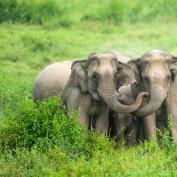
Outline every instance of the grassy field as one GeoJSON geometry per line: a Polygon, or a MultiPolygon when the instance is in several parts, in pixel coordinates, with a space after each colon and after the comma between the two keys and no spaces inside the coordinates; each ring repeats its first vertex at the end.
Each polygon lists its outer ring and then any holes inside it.
{"type": "Polygon", "coordinates": [[[19,1],[1,0],[0,5],[0,113],[0,176],[79,176],[99,176],[115,177],[120,176],[155,176],[177,176],[177,150],[176,146],[171,144],[168,131],[165,132],[160,142],[145,142],[130,148],[126,147],[121,143],[117,145],[114,141],[91,132],[87,138],[82,135],[82,127],[78,124],[77,112],[70,117],[67,116],[65,111],[57,97],[37,105],[32,102],[32,87],[34,79],[41,69],[50,63],[69,59],[82,58],[86,58],[91,52],[100,51],[118,50],[123,53],[128,54],[136,58],[143,54],[146,51],[155,48],[162,48],[166,49],[170,52],[177,55],[177,15],[176,17],[177,6],[173,0],[142,1],[138,0],[131,2],[121,0],[111,1],[83,1],[79,0],[75,1],[52,1],[48,0],[40,1],[31,1],[17,0],[19,1]]]}

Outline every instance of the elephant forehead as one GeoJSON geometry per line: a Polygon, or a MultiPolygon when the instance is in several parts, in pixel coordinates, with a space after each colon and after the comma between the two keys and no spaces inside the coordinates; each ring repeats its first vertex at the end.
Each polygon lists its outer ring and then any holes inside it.
{"type": "Polygon", "coordinates": [[[107,57],[101,57],[99,60],[99,66],[98,66],[100,70],[102,70],[109,69],[107,70],[113,69],[113,66],[111,60],[113,58],[107,57]]]}
{"type": "Polygon", "coordinates": [[[168,63],[155,61],[150,63],[146,65],[145,64],[144,71],[146,72],[154,74],[153,73],[161,74],[162,73],[167,74],[167,73],[169,69],[167,64],[168,63]]]}
{"type": "Polygon", "coordinates": [[[113,75],[114,71],[114,69],[112,69],[112,66],[104,65],[104,66],[97,69],[97,72],[101,74],[102,75],[107,75],[108,76],[113,75]]]}
{"type": "Polygon", "coordinates": [[[172,56],[166,51],[158,49],[154,50],[153,50],[146,53],[141,57],[141,61],[144,62],[142,61],[156,62],[156,61],[159,62],[165,62],[171,60],[172,60],[172,56]]]}
{"type": "Polygon", "coordinates": [[[107,58],[103,59],[100,61],[100,66],[106,68],[112,67],[111,66],[111,60],[109,59],[105,59],[107,58]]]}
{"type": "Polygon", "coordinates": [[[148,70],[150,71],[147,71],[144,73],[147,77],[152,79],[158,83],[161,82],[162,83],[166,77],[166,76],[171,74],[170,73],[169,71],[164,68],[166,67],[159,67],[155,68],[155,66],[153,69],[153,67],[148,70]]]}
{"type": "Polygon", "coordinates": [[[96,60],[97,62],[97,64],[95,65],[102,67],[102,66],[111,64],[111,60],[112,58],[107,54],[103,54],[99,53],[101,54],[97,54],[90,57],[89,59],[91,62],[89,63],[93,64],[96,60]]]}

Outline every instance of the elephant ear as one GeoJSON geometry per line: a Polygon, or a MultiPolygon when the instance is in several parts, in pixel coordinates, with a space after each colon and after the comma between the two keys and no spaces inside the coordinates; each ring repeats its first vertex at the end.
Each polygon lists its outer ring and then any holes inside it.
{"type": "Polygon", "coordinates": [[[138,84],[141,82],[140,66],[140,58],[136,58],[138,59],[133,59],[128,62],[127,64],[133,69],[135,76],[135,78],[138,84]]]}
{"type": "MultiPolygon", "coordinates": [[[[131,68],[128,64],[118,61],[117,69],[122,68],[132,70],[132,66],[131,68]]],[[[133,69],[133,71],[134,71],[134,70],[133,69]]]]}
{"type": "Polygon", "coordinates": [[[74,66],[74,65],[79,64],[85,63],[87,61],[85,60],[76,60],[72,63],[71,68],[72,70],[74,66]]]}
{"type": "Polygon", "coordinates": [[[86,60],[77,60],[73,62],[71,68],[72,72],[71,73],[71,77],[73,80],[74,85],[80,87],[82,92],[85,92],[83,93],[87,92],[88,88],[87,87],[87,77],[85,69],[85,64],[86,60]]]}
{"type": "MultiPolygon", "coordinates": [[[[131,81],[135,82],[134,71],[128,64],[123,63],[119,61],[117,65],[118,77],[120,76],[124,81],[123,77],[124,78],[128,77],[131,81]],[[122,73],[121,71],[122,69],[122,73]]],[[[132,82],[128,83],[131,84],[131,83],[132,82]]]]}
{"type": "Polygon", "coordinates": [[[177,75],[177,56],[172,56],[173,58],[174,59],[170,62],[169,67],[172,74],[172,78],[173,82],[174,80],[177,75]]]}
{"type": "Polygon", "coordinates": [[[94,52],[90,54],[89,54],[85,63],[87,63],[84,65],[88,68],[91,64],[92,62],[93,64],[91,65],[94,65],[94,63],[97,64],[98,62],[97,58],[99,54],[98,52],[94,52]]]}

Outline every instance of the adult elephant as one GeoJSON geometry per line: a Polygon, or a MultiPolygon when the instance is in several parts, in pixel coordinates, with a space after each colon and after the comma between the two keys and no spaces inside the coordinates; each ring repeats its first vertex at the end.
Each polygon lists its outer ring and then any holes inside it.
{"type": "Polygon", "coordinates": [[[66,85],[67,82],[71,73],[71,66],[73,62],[74,61],[62,61],[64,62],[59,62],[51,64],[46,67],[39,73],[34,82],[33,91],[33,96],[34,100],[41,100],[46,99],[51,96],[55,96],[60,95],[66,85]]]}
{"type": "MultiPolygon", "coordinates": [[[[39,73],[35,79],[33,87],[33,99],[36,100],[41,100],[46,99],[51,96],[56,96],[60,94],[62,94],[61,93],[65,87],[68,81],[69,77],[71,73],[71,67],[73,62],[77,60],[77,59],[73,60],[68,60],[51,64],[47,66],[39,73]]],[[[121,52],[115,51],[112,52],[118,57],[121,62],[126,63],[129,59],[130,61],[130,57],[120,53],[121,52]]]]}
{"type": "Polygon", "coordinates": [[[84,126],[86,130],[88,130],[89,122],[89,117],[93,117],[96,121],[95,127],[98,132],[105,134],[107,134],[108,128],[109,113],[109,109],[113,110],[120,113],[129,113],[133,112],[139,108],[142,102],[143,97],[148,93],[143,92],[138,94],[136,101],[130,105],[125,105],[120,102],[119,99],[122,99],[118,92],[119,87],[125,84],[132,83],[136,83],[134,76],[133,70],[127,65],[119,61],[118,55],[113,52],[108,52],[104,53],[94,53],[90,55],[86,61],[77,61],[73,63],[72,67],[72,71],[68,82],[64,90],[64,95],[63,97],[68,109],[72,111],[79,107],[80,107],[80,121],[84,126]]]}
{"type": "MultiPolygon", "coordinates": [[[[41,100],[46,99],[51,96],[55,96],[60,95],[67,83],[70,75],[71,73],[71,67],[73,62],[77,60],[77,59],[74,60],[70,60],[59,62],[54,63],[47,66],[39,73],[35,79],[33,87],[33,99],[36,100],[41,100]]],[[[127,56],[117,51],[113,51],[120,61],[124,63],[131,59],[127,56]]]]}
{"type": "MultiPolygon", "coordinates": [[[[134,92],[134,97],[136,97],[137,93],[145,89],[150,95],[148,98],[144,99],[141,107],[133,114],[139,117],[142,117],[143,121],[143,126],[145,137],[150,140],[156,136],[156,111],[164,104],[168,107],[168,112],[172,112],[173,116],[173,122],[177,123],[175,107],[177,104],[174,97],[176,97],[176,83],[173,76],[175,71],[176,66],[176,59],[170,54],[166,51],[161,49],[157,49],[146,52],[141,58],[134,60],[130,61],[129,64],[132,68],[136,74],[136,78],[139,82],[139,89],[134,92]]],[[[177,130],[176,125],[172,130],[172,134],[175,142],[177,142],[177,130]]]]}

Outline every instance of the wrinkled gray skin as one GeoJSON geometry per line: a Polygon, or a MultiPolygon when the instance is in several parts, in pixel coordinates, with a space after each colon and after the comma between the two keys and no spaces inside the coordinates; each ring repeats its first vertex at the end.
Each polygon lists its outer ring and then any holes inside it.
{"type": "Polygon", "coordinates": [[[117,142],[119,142],[121,140],[125,140],[125,143],[130,146],[131,145],[133,145],[137,143],[138,127],[139,125],[137,121],[138,121],[137,119],[133,118],[131,114],[127,114],[125,117],[125,114],[119,114],[119,115],[118,119],[116,116],[115,118],[113,117],[114,118],[114,122],[116,126],[115,129],[116,127],[115,131],[116,135],[115,137],[117,142]]]}
{"type": "Polygon", "coordinates": [[[89,117],[96,119],[95,127],[97,131],[103,134],[107,134],[108,129],[109,113],[109,109],[122,113],[129,113],[133,112],[139,108],[142,102],[143,97],[146,93],[144,92],[140,93],[137,98],[135,102],[130,105],[124,105],[117,100],[119,99],[117,91],[119,87],[125,84],[131,83],[135,83],[134,75],[132,70],[129,66],[118,61],[117,55],[113,52],[108,52],[106,53],[97,53],[91,54],[85,62],[81,61],[77,61],[73,63],[72,68],[72,72],[67,85],[64,90],[64,95],[63,97],[69,111],[75,110],[79,105],[80,109],[80,121],[84,126],[86,131],[88,130],[89,124],[89,117]]]}
{"type": "MultiPolygon", "coordinates": [[[[113,136],[118,143],[120,140],[124,140],[127,145],[133,145],[137,143],[137,138],[140,133],[139,130],[140,125],[139,121],[136,117],[131,114],[124,114],[113,112],[111,112],[110,115],[110,124],[109,128],[111,129],[111,136],[113,136]]],[[[132,85],[126,85],[128,86],[124,86],[120,87],[119,92],[122,96],[123,94],[123,98],[122,100],[118,99],[122,102],[121,103],[128,105],[132,104],[135,100],[134,101],[132,90],[132,85]]],[[[136,86],[133,86],[133,88],[136,88],[136,86]]]]}
{"type": "Polygon", "coordinates": [[[64,88],[65,87],[71,73],[71,66],[73,62],[74,61],[62,61],[64,62],[59,62],[52,64],[51,64],[46,67],[39,73],[34,82],[33,91],[33,96],[34,100],[41,100],[46,99],[51,96],[55,96],[61,94],[61,92],[64,88]]]}
{"type": "MultiPolygon", "coordinates": [[[[159,122],[156,118],[156,113],[159,108],[164,104],[167,109],[167,114],[172,112],[173,117],[172,122],[176,124],[177,123],[177,115],[175,110],[177,105],[176,96],[177,96],[176,89],[177,87],[175,78],[176,68],[176,59],[166,51],[160,49],[156,49],[145,53],[140,59],[128,62],[129,64],[134,70],[136,74],[136,78],[139,83],[139,91],[133,95],[136,97],[136,94],[142,90],[146,90],[150,95],[147,99],[144,99],[141,107],[135,113],[136,116],[143,118],[143,126],[145,138],[150,139],[156,137],[156,121],[159,122]]],[[[172,129],[172,134],[175,144],[177,141],[177,129],[176,125],[172,129]]]]}
{"type": "Polygon", "coordinates": [[[173,128],[172,126],[171,132],[173,140],[174,143],[177,144],[177,109],[176,111],[177,107],[177,58],[176,56],[174,57],[173,55],[173,59],[169,66],[170,70],[171,68],[172,76],[172,81],[170,89],[168,93],[168,96],[166,100],[166,111],[168,115],[171,115],[172,120],[171,120],[173,124],[173,128]]]}
{"type": "MultiPolygon", "coordinates": [[[[114,111],[110,111],[109,118],[110,118],[109,123],[109,128],[111,132],[110,132],[112,137],[113,136],[118,143],[121,140],[125,140],[126,144],[130,146],[131,145],[133,145],[137,143],[137,138],[141,132],[139,132],[140,128],[139,129],[140,125],[139,122],[135,116],[132,116],[132,114],[124,114],[118,113],[114,111]]],[[[132,86],[136,92],[137,88],[138,89],[136,85],[132,85],[128,84],[130,85],[120,87],[119,92],[121,96],[118,96],[119,101],[124,104],[129,105],[136,101],[134,97],[133,99],[132,86]]],[[[127,63],[131,60],[132,60],[132,57],[126,55],[122,55],[122,54],[116,51],[114,51],[115,54],[122,57],[118,60],[126,64],[127,63]]]]}

